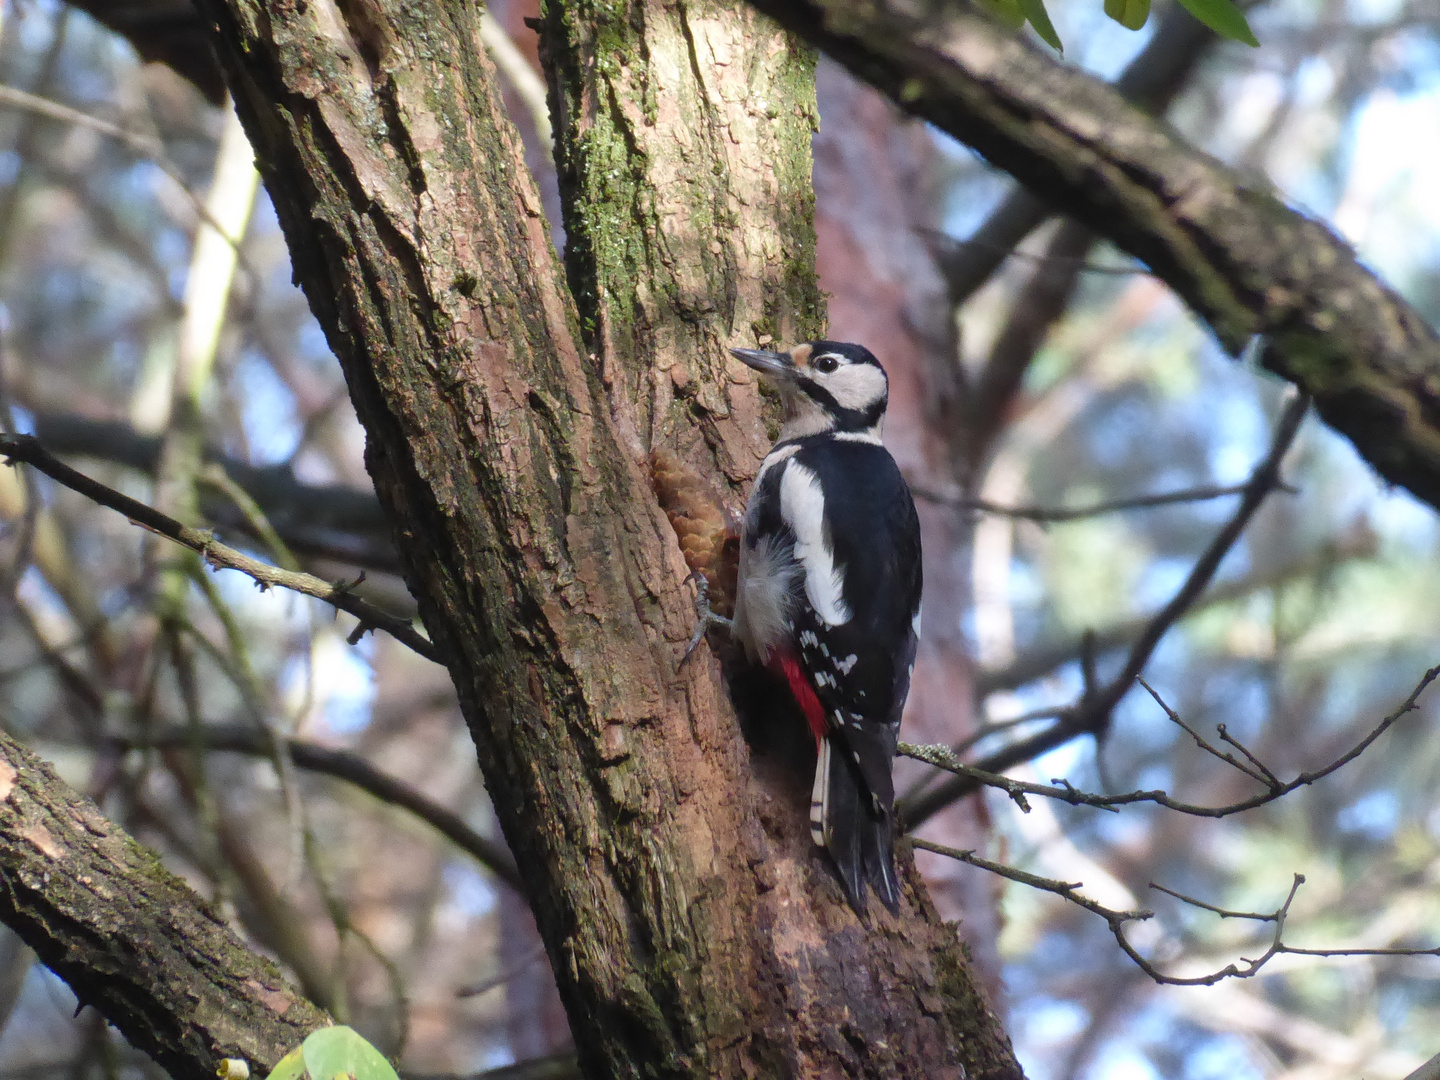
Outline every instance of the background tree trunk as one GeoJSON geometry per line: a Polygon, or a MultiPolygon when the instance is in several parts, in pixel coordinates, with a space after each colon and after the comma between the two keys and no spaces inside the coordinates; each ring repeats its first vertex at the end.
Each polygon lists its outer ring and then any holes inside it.
{"type": "Polygon", "coordinates": [[[396,528],[409,581],[459,691],[502,828],[518,858],[584,1061],[594,1076],[960,1076],[1019,1076],[1005,1036],[971,979],[953,931],[938,921],[911,870],[903,916],[858,922],[806,834],[802,783],[782,769],[754,770],[712,662],[676,663],[693,618],[677,543],[648,486],[646,452],[668,444],[735,499],[769,443],[754,380],[726,360],[724,345],[811,336],[822,327],[814,279],[808,145],[814,121],[812,57],[748,8],[552,5],[543,31],[555,88],[573,303],[467,5],[309,2],[215,6],[221,55],[312,304],[340,359],[368,438],[367,463],[396,528]]]}

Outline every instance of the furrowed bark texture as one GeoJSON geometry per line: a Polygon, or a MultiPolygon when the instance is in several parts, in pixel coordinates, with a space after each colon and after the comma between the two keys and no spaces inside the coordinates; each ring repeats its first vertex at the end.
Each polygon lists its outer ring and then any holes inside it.
{"type": "Polygon", "coordinates": [[[96,1007],[128,1037],[179,1080],[212,1079],[221,1058],[246,1058],[254,1075],[262,1076],[312,1031],[333,1021],[300,996],[273,964],[250,951],[186,884],[165,869],[157,857],[104,817],[94,805],[58,779],[48,765],[0,733],[0,918],[18,933],[46,965],[67,981],[82,1003],[96,1007]]]}
{"type": "MultiPolygon", "coordinates": [[[[663,446],[738,500],[772,441],[758,418],[755,378],[726,347],[815,338],[824,332],[823,301],[815,279],[811,136],[817,123],[813,55],[752,10],[730,4],[600,3],[554,0],[545,9],[541,46],[551,76],[569,272],[589,348],[604,372],[618,430],[637,456],[663,446]]],[[[928,903],[865,934],[831,882],[799,814],[764,812],[764,846],[756,897],[734,893],[731,903],[751,912],[761,926],[750,990],[760,992],[776,1074],[835,1075],[941,1074],[955,1047],[971,1075],[997,1075],[1016,1068],[993,1016],[973,988],[954,933],[940,925],[928,903]],[[945,1000],[966,1004],[937,1018],[934,1006],[945,1000]]],[[[778,761],[760,762],[751,798],[766,807],[804,807],[806,780],[778,761]]]]}
{"type": "Polygon", "coordinates": [[[754,470],[765,445],[757,387],[718,352],[720,345],[818,326],[803,148],[813,119],[808,59],[749,12],[653,4],[547,13],[547,36],[561,94],[572,233],[582,238],[568,270],[587,301],[577,313],[479,40],[473,4],[374,0],[208,0],[227,74],[290,243],[296,271],[343,367],[368,438],[367,460],[429,630],[450,665],[501,825],[518,859],[587,1070],[594,1076],[895,1076],[1019,1076],[1002,1031],[969,982],[954,937],[912,887],[907,916],[865,929],[844,905],[827,867],[803,838],[804,788],[760,782],[712,666],[676,663],[694,618],[679,547],[649,488],[647,452],[656,436],[702,422],[711,473],[737,483],[754,470]],[[752,108],[756,85],[784,104],[774,117],[752,108]],[[732,60],[697,78],[706,51],[732,60]],[[769,162],[748,157],[747,138],[778,155],[769,162]]]}
{"type": "Polygon", "coordinates": [[[1208,324],[1226,349],[1238,353],[1255,333],[1267,336],[1264,364],[1311,394],[1323,419],[1349,438],[1380,475],[1440,507],[1440,338],[1412,307],[1358,263],[1351,249],[1323,225],[1287,207],[1270,192],[1250,186],[1092,77],[1066,67],[980,15],[946,4],[941,15],[915,0],[751,0],[910,110],[966,142],[1041,196],[1148,264],[1208,324]]]}
{"type": "Polygon", "coordinates": [[[696,470],[713,473],[715,457],[730,485],[747,484],[771,443],[757,413],[756,379],[727,348],[821,337],[825,303],[815,281],[810,137],[819,124],[814,92],[814,55],[753,10],[731,4],[595,3],[584,0],[554,0],[546,6],[542,46],[552,78],[553,106],[559,118],[557,153],[567,236],[566,262],[588,345],[602,364],[623,430],[645,446],[676,445],[696,470]],[[685,453],[702,433],[710,451],[685,453]]]}

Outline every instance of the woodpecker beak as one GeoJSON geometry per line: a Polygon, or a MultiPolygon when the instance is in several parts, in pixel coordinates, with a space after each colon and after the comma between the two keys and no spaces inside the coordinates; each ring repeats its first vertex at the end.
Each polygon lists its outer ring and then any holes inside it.
{"type": "Polygon", "coordinates": [[[752,368],[766,375],[785,381],[792,381],[796,379],[798,372],[794,361],[790,354],[761,350],[731,348],[730,353],[752,368]]]}

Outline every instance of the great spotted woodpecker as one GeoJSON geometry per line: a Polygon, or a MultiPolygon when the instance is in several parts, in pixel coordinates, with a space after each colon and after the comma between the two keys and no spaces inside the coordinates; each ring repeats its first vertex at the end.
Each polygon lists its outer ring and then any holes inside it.
{"type": "Polygon", "coordinates": [[[830,852],[852,906],[864,912],[867,883],[892,912],[897,908],[899,892],[893,861],[893,757],[917,648],[922,577],[919,527],[912,496],[893,458],[881,443],[881,427],[888,400],[888,380],[876,357],[859,345],[816,340],[783,352],[732,348],[732,354],[776,383],[785,407],[785,425],[758,472],[743,520],[733,632],[753,662],[764,665],[783,679],[815,737],[818,755],[810,813],[813,840],[830,852]]]}

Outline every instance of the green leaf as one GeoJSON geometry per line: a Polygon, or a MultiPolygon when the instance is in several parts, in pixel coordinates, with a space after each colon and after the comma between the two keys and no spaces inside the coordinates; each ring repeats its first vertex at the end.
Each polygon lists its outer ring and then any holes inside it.
{"type": "Polygon", "coordinates": [[[305,1066],[312,1080],[334,1080],[338,1077],[352,1077],[356,1080],[398,1080],[396,1072],[383,1055],[350,1027],[337,1025],[313,1032],[302,1045],[305,1066]]]}
{"type": "Polygon", "coordinates": [[[1137,30],[1143,27],[1148,19],[1151,7],[1150,0],[1105,0],[1104,11],[1112,19],[1128,29],[1137,30]]]}
{"type": "Polygon", "coordinates": [[[298,1080],[305,1074],[305,1064],[301,1046],[297,1047],[284,1056],[267,1077],[267,1080],[298,1080]]]}
{"type": "Polygon", "coordinates": [[[1004,23],[1014,29],[1020,29],[1026,22],[1026,16],[1020,5],[1019,0],[978,0],[983,8],[1004,23]]]}
{"type": "Polygon", "coordinates": [[[1058,51],[1063,53],[1063,45],[1049,17],[1042,0],[1019,0],[1019,6],[1040,37],[1058,51]]]}
{"type": "Polygon", "coordinates": [[[1180,0],[1181,5],[1201,22],[1221,36],[1255,47],[1259,45],[1242,11],[1232,0],[1180,0]]]}

